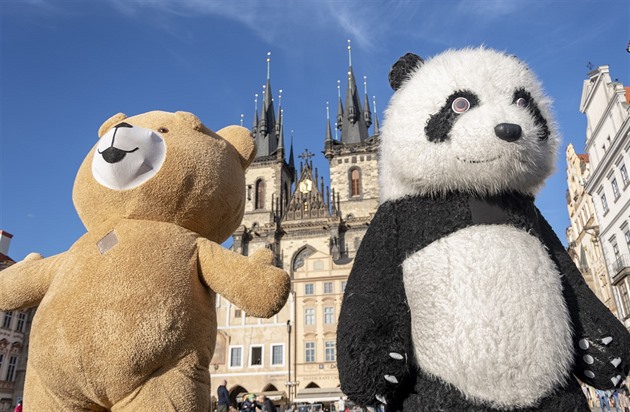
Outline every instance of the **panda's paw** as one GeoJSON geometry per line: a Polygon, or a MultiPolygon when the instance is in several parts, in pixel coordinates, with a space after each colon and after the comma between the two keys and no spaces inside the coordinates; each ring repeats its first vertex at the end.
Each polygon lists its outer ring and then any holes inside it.
{"type": "Polygon", "coordinates": [[[386,367],[386,373],[383,374],[380,387],[381,391],[375,395],[378,402],[387,405],[388,403],[388,399],[392,398],[396,392],[402,380],[406,378],[409,372],[408,359],[407,354],[403,351],[396,350],[388,352],[385,363],[386,367]]]}
{"type": "Polygon", "coordinates": [[[578,343],[577,353],[578,357],[575,373],[580,379],[590,385],[600,389],[611,389],[619,387],[623,382],[625,377],[628,373],[628,366],[622,359],[620,354],[615,354],[611,347],[613,340],[612,336],[605,336],[598,339],[586,337],[582,338],[578,343]]]}

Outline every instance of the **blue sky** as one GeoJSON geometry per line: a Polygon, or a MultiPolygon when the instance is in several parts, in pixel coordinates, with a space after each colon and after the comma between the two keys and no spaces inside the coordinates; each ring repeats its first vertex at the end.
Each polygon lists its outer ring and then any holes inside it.
{"type": "Polygon", "coordinates": [[[243,113],[246,127],[252,124],[255,93],[261,94],[266,75],[267,52],[271,52],[271,85],[276,99],[280,88],[285,116],[285,137],[293,132],[296,155],[306,148],[318,154],[314,162],[325,175],[329,166],[321,154],[325,136],[326,102],[336,103],[338,78],[344,87],[348,63],[347,40],[352,39],[352,62],[357,79],[367,78],[369,96],[376,96],[379,120],[392,93],[386,78],[390,66],[408,50],[427,58],[446,49],[482,45],[515,54],[528,63],[542,81],[548,94],[553,98],[563,141],[556,172],[537,199],[537,204],[564,242],[564,230],[569,223],[565,200],[566,180],[564,150],[571,141],[579,152],[584,150],[586,118],[579,112],[579,99],[588,64],[610,66],[611,76],[630,86],[630,53],[625,52],[630,36],[630,3],[626,0],[472,0],[396,1],[342,0],[337,1],[277,0],[186,1],[168,0],[0,0],[0,228],[14,234],[9,255],[18,261],[33,250],[48,256],[65,251],[85,232],[72,203],[71,192],[77,168],[96,141],[99,125],[117,111],[132,115],[152,110],[183,110],[195,113],[213,130],[239,122],[243,113]]]}

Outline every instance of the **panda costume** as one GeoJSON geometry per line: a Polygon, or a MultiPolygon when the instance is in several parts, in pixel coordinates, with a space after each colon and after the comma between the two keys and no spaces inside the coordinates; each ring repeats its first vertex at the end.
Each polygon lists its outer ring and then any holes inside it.
{"type": "Polygon", "coordinates": [[[379,169],[381,204],[359,249],[345,292],[338,327],[338,365],[342,391],[360,405],[386,404],[387,411],[484,411],[590,411],[576,377],[597,388],[612,389],[624,382],[630,359],[630,333],[592,293],[551,228],[534,204],[534,195],[553,171],[559,139],[549,102],[533,73],[518,58],[484,48],[447,51],[425,62],[413,53],[403,56],[390,71],[390,83],[396,91],[387,110],[381,133],[379,169]]]}

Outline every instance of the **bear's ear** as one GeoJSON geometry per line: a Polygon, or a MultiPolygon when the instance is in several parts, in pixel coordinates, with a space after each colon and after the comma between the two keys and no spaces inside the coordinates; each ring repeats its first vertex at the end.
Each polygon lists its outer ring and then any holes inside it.
{"type": "Polygon", "coordinates": [[[100,127],[98,131],[98,136],[99,138],[106,134],[108,130],[128,117],[125,114],[121,113],[117,113],[104,122],[100,127]]]}
{"type": "Polygon", "coordinates": [[[216,133],[230,143],[238,152],[241,160],[241,164],[244,170],[249,166],[255,157],[256,151],[256,146],[249,130],[240,126],[227,126],[216,133]]]}
{"type": "Polygon", "coordinates": [[[407,53],[398,60],[392,67],[388,76],[390,85],[394,91],[398,90],[409,77],[412,72],[424,63],[423,59],[417,55],[412,53],[407,53]]]}
{"type": "Polygon", "coordinates": [[[192,113],[188,112],[180,111],[176,111],[175,115],[179,122],[185,123],[189,126],[194,130],[204,133],[208,130],[197,116],[192,113]]]}

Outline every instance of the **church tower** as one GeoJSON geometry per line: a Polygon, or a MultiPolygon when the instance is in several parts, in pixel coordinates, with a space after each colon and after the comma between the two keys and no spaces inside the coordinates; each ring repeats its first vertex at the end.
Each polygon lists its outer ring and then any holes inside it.
{"type": "Polygon", "coordinates": [[[291,403],[324,403],[327,409],[342,396],[336,364],[336,328],[346,283],[359,245],[378,206],[377,169],[378,119],[371,111],[367,95],[367,82],[364,77],[364,99],[360,98],[351,61],[351,48],[348,44],[349,66],[345,101],[341,100],[341,88],[338,84],[338,112],[334,139],[328,107],[324,153],[330,164],[330,187],[326,186],[325,179],[313,165],[313,153],[306,149],[299,157],[299,167],[295,168],[292,140],[287,161],[283,126],[284,122],[280,92],[276,111],[270,80],[270,57],[267,58],[267,80],[262,92],[261,105],[256,94],[252,135],[257,145],[257,156],[246,172],[246,204],[242,224],[233,235],[232,250],[248,256],[262,247],[274,250],[276,265],[287,271],[291,278],[291,291],[287,303],[278,314],[269,319],[256,319],[217,295],[217,341],[210,371],[213,388],[226,378],[231,400],[236,404],[248,392],[264,393],[278,405],[291,403]],[[369,130],[372,125],[374,132],[370,135],[369,130]]]}
{"type": "Polygon", "coordinates": [[[357,249],[370,221],[378,206],[379,198],[377,156],[379,137],[379,127],[376,112],[376,101],[374,100],[374,112],[372,116],[367,90],[367,78],[363,77],[364,96],[362,105],[352,65],[352,52],[350,40],[348,40],[348,56],[349,62],[345,100],[345,108],[341,96],[341,82],[338,80],[338,103],[335,127],[335,136],[339,130],[341,135],[334,139],[331,130],[329,108],[328,106],[324,155],[330,161],[330,184],[335,194],[335,202],[343,222],[340,235],[344,240],[344,247],[352,257],[357,249]],[[371,125],[375,125],[372,134],[368,131],[371,125]]]}
{"type": "Polygon", "coordinates": [[[283,214],[287,206],[296,174],[294,163],[292,142],[291,144],[289,162],[285,160],[285,147],[283,121],[283,112],[281,104],[282,96],[282,89],[279,93],[278,111],[275,110],[270,78],[270,52],[267,56],[267,79],[262,91],[262,104],[260,116],[258,110],[258,94],[255,95],[254,123],[252,129],[252,135],[256,142],[257,150],[256,157],[246,172],[246,201],[243,221],[241,227],[233,234],[234,250],[245,255],[249,255],[258,248],[263,247],[271,248],[278,255],[276,232],[279,217],[283,214]]]}

